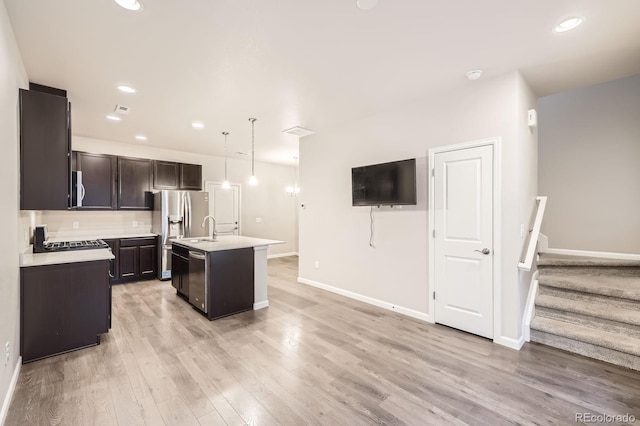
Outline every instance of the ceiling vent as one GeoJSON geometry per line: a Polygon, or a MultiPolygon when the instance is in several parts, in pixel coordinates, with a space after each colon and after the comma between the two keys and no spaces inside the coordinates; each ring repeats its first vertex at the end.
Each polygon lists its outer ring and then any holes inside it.
{"type": "Polygon", "coordinates": [[[295,136],[300,137],[302,137],[314,134],[316,132],[302,127],[296,126],[291,128],[281,131],[284,133],[295,136]]]}
{"type": "Polygon", "coordinates": [[[116,105],[115,109],[114,110],[115,113],[123,115],[128,115],[130,108],[126,106],[120,105],[116,105]]]}

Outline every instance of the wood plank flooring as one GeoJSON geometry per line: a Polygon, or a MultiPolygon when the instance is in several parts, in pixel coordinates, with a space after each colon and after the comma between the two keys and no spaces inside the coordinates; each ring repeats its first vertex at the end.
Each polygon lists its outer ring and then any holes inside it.
{"type": "Polygon", "coordinates": [[[113,327],[99,346],[23,365],[6,425],[306,425],[354,425],[387,424],[429,425],[452,424],[575,424],[576,413],[640,416],[640,373],[536,344],[527,344],[520,352],[504,348],[485,339],[438,325],[433,325],[297,283],[297,257],[269,260],[269,308],[210,322],[177,297],[169,282],[149,281],[113,287],[113,327]]]}

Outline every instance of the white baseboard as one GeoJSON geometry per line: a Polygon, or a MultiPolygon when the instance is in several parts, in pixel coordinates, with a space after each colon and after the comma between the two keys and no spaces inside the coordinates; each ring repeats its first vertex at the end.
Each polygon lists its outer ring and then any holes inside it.
{"type": "Polygon", "coordinates": [[[261,309],[266,308],[269,306],[269,301],[267,300],[259,302],[253,304],[253,310],[257,310],[261,309]]]}
{"type": "Polygon", "coordinates": [[[520,350],[524,344],[526,339],[522,335],[518,340],[502,336],[499,337],[493,339],[494,343],[516,350],[520,350]]]}
{"type": "Polygon", "coordinates": [[[538,271],[535,271],[532,278],[527,299],[525,307],[525,311],[523,317],[523,327],[522,334],[526,342],[530,342],[530,327],[534,312],[535,308],[535,299],[537,294],[538,288],[538,271]]]}
{"type": "Polygon", "coordinates": [[[13,375],[3,402],[2,409],[0,412],[0,425],[4,425],[6,418],[8,414],[9,407],[17,384],[22,363],[22,357],[19,357],[13,375]]]}
{"type": "Polygon", "coordinates": [[[284,257],[294,256],[298,256],[298,252],[287,252],[289,253],[272,254],[267,256],[267,259],[279,258],[284,257]]]}
{"type": "Polygon", "coordinates": [[[392,311],[427,322],[433,323],[430,315],[422,312],[396,305],[346,290],[311,280],[300,277],[296,280],[300,283],[308,285],[334,293],[372,305],[392,311]]]}

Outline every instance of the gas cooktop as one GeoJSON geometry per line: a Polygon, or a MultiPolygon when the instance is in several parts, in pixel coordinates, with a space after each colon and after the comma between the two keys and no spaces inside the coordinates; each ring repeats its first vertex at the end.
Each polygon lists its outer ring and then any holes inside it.
{"type": "Polygon", "coordinates": [[[43,252],[51,252],[64,251],[75,250],[98,249],[106,249],[110,247],[106,244],[101,238],[96,240],[82,240],[78,241],[56,242],[45,242],[43,245],[43,252]]]}

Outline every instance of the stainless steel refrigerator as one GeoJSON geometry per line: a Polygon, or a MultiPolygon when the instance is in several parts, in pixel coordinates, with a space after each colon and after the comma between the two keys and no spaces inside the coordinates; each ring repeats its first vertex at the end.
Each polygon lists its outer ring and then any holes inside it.
{"type": "Polygon", "coordinates": [[[208,192],[163,190],[154,194],[154,208],[152,216],[152,231],[160,236],[158,240],[158,279],[165,280],[171,278],[171,271],[172,239],[205,237],[209,235],[209,220],[203,228],[201,225],[204,219],[209,213],[209,196],[208,192]]]}

